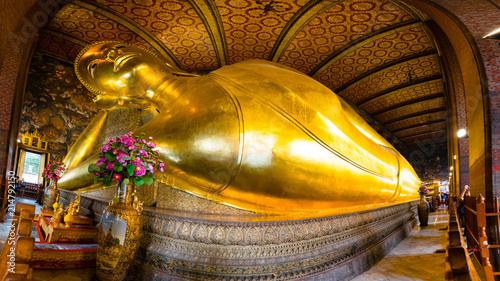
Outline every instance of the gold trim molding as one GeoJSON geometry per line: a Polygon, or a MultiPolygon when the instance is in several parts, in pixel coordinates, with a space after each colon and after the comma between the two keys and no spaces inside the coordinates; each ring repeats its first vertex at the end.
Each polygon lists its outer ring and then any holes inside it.
{"type": "Polygon", "coordinates": [[[45,151],[47,151],[49,141],[48,140],[45,136],[39,133],[36,129],[33,133],[27,132],[23,133],[21,137],[21,140],[20,145],[26,147],[38,149],[45,151]]]}

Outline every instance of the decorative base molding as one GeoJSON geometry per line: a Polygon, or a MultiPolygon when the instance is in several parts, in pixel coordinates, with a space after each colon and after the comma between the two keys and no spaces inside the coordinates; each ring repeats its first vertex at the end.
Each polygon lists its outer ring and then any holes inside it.
{"type": "MultiPolygon", "coordinates": [[[[143,228],[140,248],[135,263],[136,270],[132,270],[135,280],[293,280],[298,279],[321,280],[347,280],[360,274],[372,266],[401,241],[411,230],[416,223],[416,213],[417,201],[360,212],[319,218],[290,221],[251,221],[252,216],[231,214],[225,215],[210,215],[194,212],[153,208],[146,208],[143,212],[143,228]]],[[[100,214],[109,203],[103,199],[83,194],[81,198],[81,212],[99,222],[100,214]]],[[[61,190],[61,199],[65,205],[75,197],[73,192],[61,190]]]]}
{"type": "Polygon", "coordinates": [[[315,276],[316,280],[345,280],[359,274],[371,266],[400,241],[410,231],[415,219],[415,203],[407,203],[399,205],[355,213],[308,220],[276,222],[235,222],[182,218],[151,212],[144,212],[144,229],[141,246],[138,256],[137,266],[141,273],[140,280],[290,280],[315,276]]]}

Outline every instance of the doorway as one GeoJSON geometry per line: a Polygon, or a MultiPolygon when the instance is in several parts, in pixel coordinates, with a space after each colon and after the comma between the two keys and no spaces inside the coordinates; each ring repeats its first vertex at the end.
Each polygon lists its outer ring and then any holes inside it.
{"type": "Polygon", "coordinates": [[[17,174],[20,181],[24,180],[26,183],[30,183],[39,184],[43,183],[43,177],[42,173],[45,166],[46,158],[47,154],[28,150],[21,148],[19,152],[19,155],[17,169],[17,174]]]}
{"type": "Polygon", "coordinates": [[[36,153],[28,152],[26,152],[25,157],[23,171],[21,178],[23,179],[27,182],[34,183],[38,184],[39,183],[41,155],[36,153]]]}

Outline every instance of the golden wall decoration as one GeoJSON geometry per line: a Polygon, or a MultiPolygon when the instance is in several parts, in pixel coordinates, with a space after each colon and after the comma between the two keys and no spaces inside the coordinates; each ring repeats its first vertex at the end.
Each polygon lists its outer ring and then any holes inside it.
{"type": "Polygon", "coordinates": [[[48,143],[49,143],[46,137],[38,132],[38,130],[36,130],[32,133],[28,132],[26,132],[21,135],[20,144],[25,147],[38,149],[46,151],[48,148],[48,143]]]}

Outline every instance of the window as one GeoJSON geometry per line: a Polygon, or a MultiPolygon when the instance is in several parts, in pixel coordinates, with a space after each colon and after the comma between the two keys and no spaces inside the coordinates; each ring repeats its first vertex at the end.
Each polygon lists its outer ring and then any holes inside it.
{"type": "Polygon", "coordinates": [[[24,163],[23,172],[21,179],[25,179],[25,182],[29,182],[38,184],[40,169],[41,155],[39,154],[26,151],[25,159],[24,163]]]}

